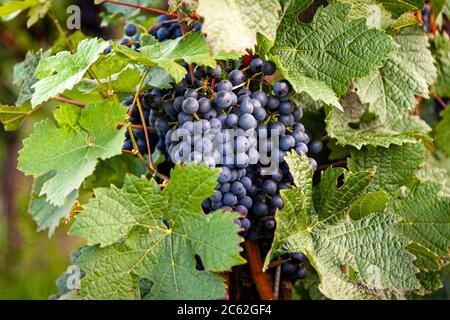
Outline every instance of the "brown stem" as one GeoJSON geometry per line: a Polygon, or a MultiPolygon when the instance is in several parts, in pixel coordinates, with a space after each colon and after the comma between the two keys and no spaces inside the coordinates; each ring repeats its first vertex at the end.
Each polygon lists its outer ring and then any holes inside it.
{"type": "Polygon", "coordinates": [[[164,25],[173,23],[178,21],[178,19],[170,19],[172,20],[168,20],[157,23],[153,25],[152,26],[148,31],[148,33],[151,33],[158,29],[164,25]]]}
{"type": "Polygon", "coordinates": [[[442,108],[446,109],[447,107],[446,103],[438,96],[436,94],[434,97],[435,99],[439,104],[442,108]]]}
{"type": "Polygon", "coordinates": [[[55,97],[51,99],[57,101],[70,104],[78,107],[83,108],[87,105],[86,104],[81,102],[76,101],[61,97],[55,97]]]}
{"type": "MultiPolygon", "coordinates": [[[[149,157],[149,164],[150,166],[153,170],[155,172],[157,171],[154,165],[152,157],[152,152],[150,144],[150,140],[149,135],[147,130],[144,130],[145,137],[147,146],[147,149],[149,157]]],[[[144,117],[143,109],[141,105],[139,98],[137,102],[137,103],[142,123],[145,124],[146,122],[145,115],[144,117]]]]}
{"type": "MultiPolygon", "coordinates": [[[[128,126],[134,129],[146,129],[148,131],[152,132],[156,132],[156,129],[154,128],[141,125],[133,124],[129,124],[128,126]]],[[[119,122],[118,127],[123,127],[128,125],[124,123],[120,123],[119,122]]]]}
{"type": "Polygon", "coordinates": [[[259,248],[257,241],[252,241],[248,240],[244,242],[247,254],[248,262],[253,280],[260,297],[263,300],[274,300],[275,298],[270,284],[266,275],[263,271],[263,266],[259,248]]]}
{"type": "Polygon", "coordinates": [[[167,15],[173,17],[177,17],[177,14],[175,13],[170,13],[170,12],[158,9],[145,7],[138,5],[127,3],[119,1],[109,0],[104,0],[103,2],[111,3],[114,4],[119,5],[136,8],[141,10],[159,14],[163,15],[167,15]]]}

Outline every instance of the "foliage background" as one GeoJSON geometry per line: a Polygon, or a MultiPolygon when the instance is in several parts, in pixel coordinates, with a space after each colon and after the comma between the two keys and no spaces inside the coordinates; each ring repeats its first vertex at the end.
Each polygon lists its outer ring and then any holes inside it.
{"type": "MultiPolygon", "coordinates": [[[[17,151],[21,148],[20,141],[30,134],[32,121],[27,121],[21,129],[15,132],[6,132],[0,127],[0,287],[0,299],[46,299],[57,290],[54,280],[63,273],[69,263],[69,253],[74,249],[82,244],[82,240],[66,235],[68,226],[59,227],[52,239],[48,239],[46,231],[37,233],[35,224],[28,212],[28,200],[33,181],[30,177],[25,177],[16,170],[17,151]]],[[[0,102],[14,104],[18,93],[12,81],[13,66],[24,59],[26,52],[30,49],[48,48],[58,37],[48,17],[39,22],[30,29],[26,29],[26,15],[22,16],[9,22],[0,22],[0,102]]],[[[114,30],[121,30],[120,25],[115,28],[103,29],[99,27],[100,21],[98,15],[100,7],[93,5],[93,0],[60,0],[55,2],[54,10],[55,14],[60,21],[65,21],[67,16],[66,9],[69,4],[78,4],[82,9],[82,25],[84,33],[101,37],[114,37],[114,30]]],[[[443,288],[424,299],[450,299],[450,267],[442,272],[443,288]]],[[[47,111],[43,109],[32,116],[37,118],[42,117],[47,111]]],[[[162,7],[162,1],[156,0],[153,7],[162,7]]],[[[423,114],[425,120],[428,114],[423,114]]],[[[0,0],[0,4],[6,1],[0,0]]],[[[114,38],[120,38],[119,34],[114,38]]],[[[431,123],[435,119],[429,119],[431,123]]]]}

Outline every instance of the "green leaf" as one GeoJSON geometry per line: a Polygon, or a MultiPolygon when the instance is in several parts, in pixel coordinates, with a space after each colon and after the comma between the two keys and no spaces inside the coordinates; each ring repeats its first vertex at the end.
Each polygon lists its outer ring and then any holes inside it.
{"type": "Polygon", "coordinates": [[[247,49],[253,50],[257,41],[257,33],[260,33],[272,41],[275,37],[278,27],[280,6],[277,0],[257,0],[249,2],[244,0],[220,0],[214,1],[200,0],[197,11],[204,19],[202,29],[207,35],[207,40],[213,53],[216,54],[222,51],[226,52],[233,51],[240,53],[245,53],[247,49]]]}
{"type": "Polygon", "coordinates": [[[338,2],[349,3],[352,5],[351,9],[347,17],[351,20],[365,18],[367,27],[371,28],[384,29],[388,27],[391,23],[391,13],[375,0],[341,0],[338,2]]]}
{"type": "Polygon", "coordinates": [[[22,1],[10,1],[3,4],[0,8],[0,17],[7,21],[13,19],[19,14],[24,11],[29,10],[28,16],[27,27],[29,28],[36,23],[39,19],[43,18],[51,7],[51,2],[48,0],[24,0],[22,1]]]}
{"type": "MultiPolygon", "coordinates": [[[[100,79],[100,82],[110,90],[116,93],[132,93],[141,80],[141,71],[136,65],[129,64],[119,72],[110,76],[110,78],[104,79],[100,79]]],[[[89,93],[93,91],[101,91],[102,89],[99,84],[96,80],[88,79],[84,79],[80,85],[79,90],[86,93],[89,93]]]]}
{"type": "Polygon", "coordinates": [[[142,47],[139,52],[123,46],[115,45],[115,51],[125,55],[132,60],[140,63],[146,66],[151,67],[157,66],[163,69],[178,83],[185,76],[187,72],[185,68],[178,63],[180,62],[195,63],[199,65],[204,65],[214,67],[216,62],[209,52],[203,35],[197,32],[187,34],[184,39],[177,39],[160,42],[142,47]]]}
{"type": "Polygon", "coordinates": [[[35,74],[39,81],[33,87],[35,91],[31,100],[33,108],[34,107],[62,93],[66,90],[72,89],[75,85],[81,81],[84,75],[93,63],[97,61],[100,56],[108,46],[108,43],[100,39],[91,39],[89,40],[83,40],[79,45],[76,53],[72,54],[67,51],[60,52],[53,56],[51,56],[40,61],[35,74]]]}
{"type": "Polygon", "coordinates": [[[417,137],[423,136],[419,128],[415,128],[416,124],[414,119],[409,116],[397,121],[391,128],[389,124],[381,122],[376,115],[370,112],[367,107],[360,102],[357,94],[348,94],[340,100],[345,112],[343,112],[330,108],[327,113],[326,121],[328,134],[331,138],[335,138],[338,144],[344,146],[352,146],[358,149],[366,145],[382,146],[387,147],[392,144],[414,143],[417,137]]]}
{"type": "Polygon", "coordinates": [[[159,67],[155,67],[151,68],[145,80],[145,85],[148,86],[155,88],[166,89],[171,89],[174,81],[172,77],[163,69],[159,67]]]}
{"type": "Polygon", "coordinates": [[[393,123],[413,109],[416,104],[416,96],[428,97],[428,86],[436,79],[436,69],[433,63],[433,58],[429,49],[428,38],[418,27],[411,27],[398,30],[394,36],[394,40],[400,46],[397,50],[393,52],[382,68],[374,71],[371,75],[356,81],[355,86],[362,102],[369,104],[369,111],[378,114],[381,121],[393,123]]]}
{"type": "Polygon", "coordinates": [[[147,299],[211,299],[224,297],[225,291],[224,278],[212,272],[224,271],[245,261],[239,255],[241,239],[238,235],[239,227],[233,222],[237,217],[236,213],[215,211],[207,215],[201,210],[201,202],[213,194],[219,173],[218,169],[209,169],[205,166],[190,165],[185,167],[176,166],[171,175],[171,179],[167,187],[162,192],[155,182],[133,176],[128,176],[122,189],[113,188],[97,190],[95,199],[90,201],[86,207],[86,211],[78,216],[70,233],[87,237],[90,243],[98,242],[105,248],[95,247],[84,250],[77,263],[86,274],[81,283],[80,294],[89,299],[140,299],[139,281],[147,281],[150,285],[149,292],[142,298],[147,299]],[[196,270],[195,254],[201,258],[205,271],[196,270]],[[163,217],[167,220],[168,228],[162,221],[163,217]]]}
{"type": "Polygon", "coordinates": [[[353,173],[372,168],[377,168],[373,180],[369,187],[369,191],[377,191],[382,190],[388,193],[391,198],[395,198],[397,189],[411,182],[415,173],[419,169],[421,164],[425,159],[425,146],[419,142],[415,144],[405,144],[401,146],[393,145],[388,148],[378,147],[366,147],[358,151],[355,150],[351,152],[351,157],[348,163],[348,167],[353,173]]]}
{"type": "Polygon", "coordinates": [[[449,77],[450,71],[450,39],[447,33],[437,33],[434,39],[435,50],[436,64],[438,74],[437,79],[433,89],[438,96],[445,97],[450,97],[450,81],[449,77]]]}
{"type": "Polygon", "coordinates": [[[34,76],[35,71],[40,61],[48,56],[49,52],[45,52],[40,51],[38,52],[28,51],[26,57],[24,61],[14,66],[14,84],[20,87],[20,91],[15,105],[21,105],[32,97],[33,91],[32,86],[38,81],[34,76]]]}
{"type": "MultiPolygon", "coordinates": [[[[306,197],[302,187],[282,191],[282,196],[286,204],[285,208],[276,214],[277,226],[273,246],[266,259],[266,267],[272,258],[288,252],[304,252],[317,272],[321,281],[319,289],[328,299],[385,299],[391,293],[400,293],[417,288],[418,283],[414,276],[417,270],[412,263],[414,257],[403,249],[408,242],[390,231],[397,220],[392,214],[385,212],[372,212],[366,207],[366,216],[354,222],[346,213],[362,197],[365,182],[357,188],[353,186],[354,182],[367,180],[367,172],[350,173],[341,188],[336,191],[336,180],[339,170],[328,169],[318,187],[314,189],[314,207],[323,213],[329,207],[334,214],[322,214],[320,218],[309,223],[311,213],[306,209],[311,198],[306,197]],[[334,196],[344,189],[348,190],[342,201],[334,196]],[[331,191],[335,204],[327,199],[331,191]],[[340,217],[340,219],[331,219],[327,217],[340,217]],[[324,205],[321,201],[328,201],[324,205]]],[[[305,163],[304,170],[309,170],[305,163]]],[[[311,179],[307,188],[313,183],[311,179]]],[[[288,157],[299,157],[294,154],[288,157]]],[[[379,208],[374,206],[374,210],[379,208]]]]}
{"type": "Polygon", "coordinates": [[[74,190],[68,195],[67,200],[62,206],[56,206],[48,202],[45,195],[40,195],[43,184],[51,178],[52,174],[47,174],[37,178],[34,184],[33,192],[29,210],[31,215],[36,223],[39,231],[42,231],[48,229],[48,237],[50,238],[53,234],[55,230],[59,225],[61,220],[68,216],[78,196],[78,190],[74,190]]]}
{"type": "Polygon", "coordinates": [[[128,154],[122,154],[105,160],[99,161],[93,174],[84,181],[82,188],[84,190],[91,190],[103,187],[109,187],[114,184],[116,187],[121,188],[124,182],[125,177],[129,174],[144,175],[148,172],[142,162],[135,156],[128,154]]]}
{"type": "MultiPolygon", "coordinates": [[[[346,92],[352,79],[356,77],[361,77],[367,75],[375,68],[381,66],[383,61],[394,48],[394,44],[390,37],[377,29],[368,29],[365,24],[365,20],[360,19],[347,22],[346,17],[352,7],[348,4],[335,4],[319,8],[311,23],[305,24],[298,21],[295,0],[282,19],[271,55],[276,56],[282,72],[288,81],[299,91],[314,92],[318,95],[327,86],[333,89],[338,96],[346,92]],[[314,79],[311,84],[312,88],[306,89],[309,85],[309,79],[314,79]]],[[[331,91],[324,95],[330,99],[331,91]]]]}
{"type": "Polygon", "coordinates": [[[450,198],[439,197],[438,193],[441,187],[437,183],[423,182],[415,185],[405,198],[396,200],[393,204],[394,212],[403,218],[395,227],[396,231],[407,237],[412,241],[421,245],[437,255],[441,257],[448,257],[448,252],[450,244],[450,198]]]}
{"type": "Polygon", "coordinates": [[[43,185],[40,195],[46,194],[49,202],[57,206],[63,205],[67,196],[74,190],[78,189],[86,177],[93,173],[98,159],[106,159],[121,153],[122,146],[125,139],[124,133],[125,127],[120,130],[116,130],[117,124],[124,120],[125,108],[112,102],[105,101],[88,105],[81,111],[77,128],[70,129],[66,127],[58,128],[48,119],[42,121],[36,124],[34,133],[23,141],[24,146],[20,153],[18,168],[26,174],[38,177],[50,172],[55,172],[54,176],[43,185]]]}
{"type": "Polygon", "coordinates": [[[412,11],[416,11],[423,8],[424,6],[424,1],[422,0],[376,0],[379,2],[388,10],[395,14],[393,15],[399,16],[404,13],[407,12],[412,11]]]}
{"type": "Polygon", "coordinates": [[[388,200],[388,197],[384,191],[374,191],[376,192],[371,192],[364,195],[359,198],[355,201],[353,203],[350,208],[349,213],[350,218],[354,220],[358,220],[365,217],[374,212],[384,211],[386,208],[388,200]]]}
{"type": "Polygon", "coordinates": [[[320,184],[314,189],[313,199],[315,211],[317,212],[319,220],[324,221],[328,223],[332,223],[340,220],[347,215],[347,211],[357,199],[365,193],[370,182],[373,177],[373,172],[367,171],[363,171],[344,175],[345,169],[341,168],[331,168],[323,172],[322,172],[320,184]],[[343,186],[337,188],[337,179],[343,175],[345,177],[343,186]]]}
{"type": "Polygon", "coordinates": [[[16,106],[0,105],[0,121],[4,127],[5,131],[14,131],[18,129],[22,124],[25,119],[29,114],[30,109],[31,111],[31,106],[29,102],[25,102],[22,106],[16,106]]]}

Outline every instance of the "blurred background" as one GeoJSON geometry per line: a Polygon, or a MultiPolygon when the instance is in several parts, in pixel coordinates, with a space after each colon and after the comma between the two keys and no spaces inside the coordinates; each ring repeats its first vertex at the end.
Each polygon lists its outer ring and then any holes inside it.
{"type": "MultiPolygon", "coordinates": [[[[68,225],[62,224],[50,240],[46,231],[37,232],[35,223],[28,213],[29,198],[33,182],[32,177],[25,177],[16,170],[18,151],[21,147],[21,141],[32,132],[32,121],[26,121],[20,130],[6,133],[0,125],[0,290],[0,299],[47,299],[51,295],[58,292],[55,281],[66,269],[70,263],[70,252],[84,243],[79,239],[67,236],[68,225]]],[[[48,16],[29,29],[25,28],[27,18],[26,14],[22,14],[11,22],[0,22],[0,103],[13,105],[17,99],[18,89],[13,83],[12,78],[14,65],[23,61],[28,50],[48,49],[58,38],[58,34],[48,16]]],[[[107,28],[100,28],[102,7],[93,4],[93,0],[53,0],[53,13],[59,21],[64,22],[69,15],[65,11],[70,4],[78,4],[82,11],[82,32],[88,35],[109,38],[120,38],[122,25],[113,25],[107,28]],[[114,34],[114,30],[119,30],[119,34],[114,34]]],[[[450,299],[450,273],[448,268],[442,275],[445,287],[426,299],[450,299]]],[[[43,109],[33,115],[34,119],[45,116],[47,111],[43,109]]],[[[164,8],[164,0],[155,0],[154,8],[164,8]]],[[[0,4],[7,1],[0,0],[0,4]]]]}

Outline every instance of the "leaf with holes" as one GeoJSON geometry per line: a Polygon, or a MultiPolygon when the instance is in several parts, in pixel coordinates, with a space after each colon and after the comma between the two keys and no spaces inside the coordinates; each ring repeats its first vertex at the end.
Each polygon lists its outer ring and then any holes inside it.
{"type": "Polygon", "coordinates": [[[71,230],[72,234],[87,238],[90,244],[100,244],[84,251],[77,263],[87,275],[82,280],[80,292],[85,298],[94,299],[203,299],[220,298],[225,296],[225,286],[223,277],[213,273],[226,270],[245,261],[239,255],[241,238],[238,236],[239,226],[233,222],[238,217],[237,213],[216,211],[207,215],[202,212],[201,202],[213,194],[219,174],[219,169],[209,169],[205,166],[190,165],[185,167],[177,166],[171,173],[171,181],[162,192],[156,182],[133,176],[127,177],[122,188],[98,189],[95,198],[86,205],[86,211],[78,216],[71,230]],[[139,290],[139,281],[146,281],[150,283],[150,291],[143,297],[139,290]],[[196,270],[196,256],[200,257],[205,271],[196,270]]]}

